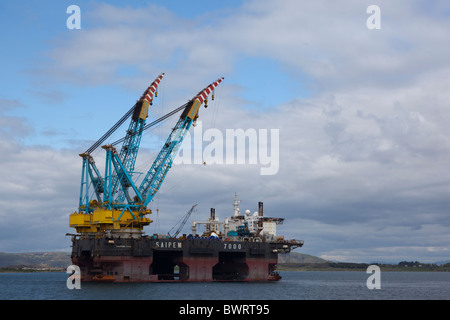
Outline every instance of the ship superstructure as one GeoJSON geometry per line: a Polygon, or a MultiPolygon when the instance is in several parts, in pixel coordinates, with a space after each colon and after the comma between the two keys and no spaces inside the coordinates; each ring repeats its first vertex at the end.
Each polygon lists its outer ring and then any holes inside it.
{"type": "Polygon", "coordinates": [[[284,218],[265,217],[263,214],[263,202],[258,202],[258,211],[256,211],[252,214],[250,210],[247,209],[244,214],[241,214],[239,206],[240,202],[235,194],[233,205],[233,214],[230,218],[226,217],[224,221],[220,222],[216,217],[214,208],[211,208],[210,218],[206,221],[203,222],[193,221],[191,229],[193,235],[197,235],[197,225],[205,225],[205,231],[203,235],[220,237],[245,239],[249,237],[259,239],[256,241],[279,241],[284,239],[284,237],[276,235],[277,225],[283,224],[284,218]]]}
{"type": "Polygon", "coordinates": [[[272,218],[263,216],[263,203],[259,202],[257,212],[251,213],[248,209],[241,215],[238,199],[235,195],[232,215],[221,222],[217,219],[213,207],[207,221],[192,221],[191,234],[178,237],[180,231],[194,209],[195,205],[188,212],[174,235],[145,235],[143,228],[153,222],[149,217],[152,212],[148,206],[156,194],[168,172],[187,132],[198,119],[200,106],[207,107],[208,97],[211,93],[213,101],[215,88],[222,82],[221,78],[207,86],[185,104],[147,125],[148,112],[164,74],[155,79],[136,103],[123,117],[90,148],[80,155],[82,159],[82,172],[78,212],[70,214],[70,226],[76,229],[77,233],[72,235],[72,262],[80,267],[82,280],[119,282],[128,281],[226,281],[262,281],[279,279],[275,271],[279,253],[285,253],[294,248],[302,246],[304,242],[297,240],[286,240],[281,236],[277,236],[276,227],[283,222],[283,218],[272,218]],[[143,131],[181,111],[181,115],[144,178],[138,183],[138,175],[134,170],[143,131]],[[131,120],[125,137],[111,144],[101,144],[129,118],[131,120]],[[106,153],[105,172],[102,177],[91,153],[101,145],[106,153]],[[199,236],[196,228],[204,224],[204,232],[199,236]],[[115,146],[122,142],[120,152],[115,146]]]}

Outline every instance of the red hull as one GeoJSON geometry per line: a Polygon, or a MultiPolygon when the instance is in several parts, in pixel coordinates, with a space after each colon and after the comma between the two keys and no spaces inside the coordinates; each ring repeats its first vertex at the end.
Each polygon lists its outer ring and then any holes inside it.
{"type": "Polygon", "coordinates": [[[157,267],[153,265],[153,257],[111,256],[103,256],[94,258],[92,265],[74,258],[73,263],[81,267],[81,281],[94,281],[121,282],[199,282],[222,281],[264,281],[279,280],[279,277],[273,277],[273,273],[278,260],[269,260],[262,258],[248,258],[244,261],[230,264],[221,262],[217,257],[189,257],[174,259],[173,262],[178,267],[178,271],[171,267],[170,273],[163,269],[157,270],[157,267]]]}

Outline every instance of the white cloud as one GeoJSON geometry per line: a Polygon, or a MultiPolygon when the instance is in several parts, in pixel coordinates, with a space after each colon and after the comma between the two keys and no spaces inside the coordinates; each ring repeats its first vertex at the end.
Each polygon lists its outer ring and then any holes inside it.
{"type": "Polygon", "coordinates": [[[1,239],[0,251],[21,251],[25,250],[34,251],[46,248],[48,250],[61,250],[64,246],[65,233],[71,231],[68,227],[68,215],[76,209],[77,199],[77,193],[79,189],[79,176],[80,162],[74,150],[55,150],[49,147],[27,146],[17,142],[2,142],[2,149],[8,151],[3,158],[0,173],[2,177],[0,205],[0,229],[1,239]]]}

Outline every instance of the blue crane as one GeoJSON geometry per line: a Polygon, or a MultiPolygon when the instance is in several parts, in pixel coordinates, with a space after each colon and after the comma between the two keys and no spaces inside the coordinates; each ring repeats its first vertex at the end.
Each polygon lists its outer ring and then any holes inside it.
{"type": "Polygon", "coordinates": [[[187,132],[193,123],[197,120],[199,109],[203,102],[205,102],[205,108],[207,105],[207,96],[219,85],[223,78],[220,78],[201,91],[191,100],[187,104],[176,125],[169,136],[139,187],[139,191],[143,199],[142,205],[146,207],[156,194],[168,172],[187,132]]]}
{"type": "Polygon", "coordinates": [[[176,238],[181,231],[184,226],[192,213],[197,205],[198,204],[196,204],[191,207],[191,208],[185,215],[172,229],[168,231],[168,234],[170,238],[176,238]],[[170,233],[178,224],[178,223],[180,224],[175,233],[172,236],[170,233]]]}
{"type": "MultiPolygon", "coordinates": [[[[79,211],[87,213],[94,211],[91,207],[89,187],[91,183],[94,188],[97,204],[102,203],[102,195],[105,191],[104,180],[99,171],[91,154],[99,146],[110,136],[131,116],[131,121],[126,136],[122,141],[124,142],[121,149],[120,158],[129,172],[132,174],[146,119],[148,116],[148,107],[153,103],[153,98],[157,96],[157,88],[165,73],[161,73],[146,90],[134,106],[109,130],[85,152],[79,155],[83,158],[79,205],[79,211]]],[[[123,175],[123,171],[116,171],[113,177],[113,194],[116,189],[119,178],[126,185],[122,190],[121,195],[127,195],[127,187],[126,182],[122,179],[123,175]]]]}
{"type": "Polygon", "coordinates": [[[123,165],[125,171],[119,170],[120,171],[115,171],[116,175],[113,175],[112,184],[112,193],[114,194],[117,189],[119,180],[123,187],[115,198],[116,201],[123,202],[126,197],[130,201],[130,196],[127,189],[131,186],[128,182],[124,174],[126,171],[131,179],[132,178],[142,136],[148,114],[149,106],[152,105],[153,97],[157,97],[157,88],[165,73],[161,73],[147,89],[136,104],[132,115],[130,123],[119,154],[119,158],[123,165]]]}
{"type": "Polygon", "coordinates": [[[117,230],[130,227],[142,230],[142,226],[149,225],[152,221],[145,216],[152,212],[147,207],[159,189],[172,165],[174,159],[190,127],[198,118],[199,107],[203,104],[206,108],[208,95],[213,93],[212,98],[214,100],[214,89],[223,81],[223,77],[210,84],[185,104],[150,124],[144,125],[154,93],[156,97],[156,88],[164,74],[161,74],[149,87],[141,98],[130,111],[98,141],[84,153],[79,155],[83,158],[83,166],[81,184],[79,211],[70,215],[70,225],[75,228],[81,233],[94,233],[110,229],[117,230]],[[183,111],[179,119],[141,183],[138,188],[133,178],[134,166],[138,152],[143,130],[182,110],[183,111]],[[102,178],[90,153],[101,144],[132,114],[132,119],[126,137],[112,144],[102,146],[106,151],[105,177],[102,178]],[[89,201],[89,184],[94,186],[97,202],[89,201]],[[115,149],[114,145],[119,142],[124,142],[120,152],[115,149]],[[130,187],[135,194],[132,198],[129,192],[130,187]]]}

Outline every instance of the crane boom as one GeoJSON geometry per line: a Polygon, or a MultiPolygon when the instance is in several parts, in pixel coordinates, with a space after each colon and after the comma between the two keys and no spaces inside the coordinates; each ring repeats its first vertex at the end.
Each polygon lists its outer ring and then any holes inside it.
{"type": "MultiPolygon", "coordinates": [[[[133,112],[128,130],[123,142],[122,147],[118,156],[127,172],[132,177],[143,131],[148,114],[149,106],[152,105],[153,98],[157,96],[157,88],[165,74],[163,73],[158,76],[146,90],[136,104],[133,112]]],[[[123,202],[125,197],[130,201],[130,197],[128,193],[128,189],[130,185],[125,178],[124,171],[120,170],[112,177],[112,193],[114,194],[117,188],[119,180],[122,185],[122,190],[118,194],[115,201],[123,202]]]]}
{"type": "Polygon", "coordinates": [[[176,224],[168,233],[169,237],[174,238],[176,238],[181,231],[184,226],[192,213],[197,205],[198,204],[196,204],[191,207],[191,208],[185,215],[182,219],[180,225],[174,234],[175,235],[170,235],[170,231],[175,228],[176,224]]]}
{"type": "Polygon", "coordinates": [[[170,168],[186,134],[193,122],[197,120],[200,106],[204,101],[206,106],[208,95],[221,83],[224,78],[222,77],[208,86],[197,94],[194,98],[189,101],[186,106],[176,125],[173,129],[166,142],[147,173],[140,186],[139,191],[143,198],[143,206],[147,206],[159,189],[167,173],[170,168]]]}
{"type": "Polygon", "coordinates": [[[97,200],[98,204],[102,202],[101,194],[104,192],[104,181],[99,171],[96,166],[93,157],[88,153],[87,152],[80,154],[83,159],[81,182],[79,204],[80,211],[85,211],[87,214],[89,211],[89,201],[90,203],[89,194],[89,186],[90,182],[92,183],[97,200]]]}

